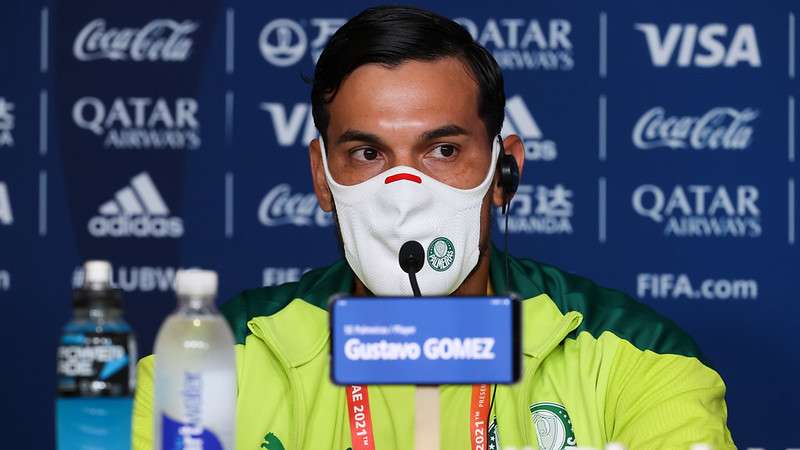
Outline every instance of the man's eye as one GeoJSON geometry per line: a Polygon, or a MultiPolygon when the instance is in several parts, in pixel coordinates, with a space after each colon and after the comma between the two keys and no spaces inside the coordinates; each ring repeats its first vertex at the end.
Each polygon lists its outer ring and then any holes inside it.
{"type": "Polygon", "coordinates": [[[454,156],[457,151],[455,146],[447,144],[442,144],[435,147],[431,153],[434,157],[441,158],[450,158],[454,156]]]}
{"type": "Polygon", "coordinates": [[[370,161],[375,160],[378,156],[378,150],[371,148],[362,148],[352,151],[351,153],[354,158],[358,160],[365,161],[370,161]]]}

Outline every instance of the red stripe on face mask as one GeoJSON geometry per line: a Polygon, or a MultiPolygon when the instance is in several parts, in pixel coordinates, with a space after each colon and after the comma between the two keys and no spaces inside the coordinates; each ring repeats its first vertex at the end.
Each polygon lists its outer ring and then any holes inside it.
{"type": "Polygon", "coordinates": [[[421,184],[422,179],[418,176],[408,173],[398,173],[400,174],[391,175],[385,179],[385,185],[396,181],[403,180],[411,181],[416,183],[421,184]]]}

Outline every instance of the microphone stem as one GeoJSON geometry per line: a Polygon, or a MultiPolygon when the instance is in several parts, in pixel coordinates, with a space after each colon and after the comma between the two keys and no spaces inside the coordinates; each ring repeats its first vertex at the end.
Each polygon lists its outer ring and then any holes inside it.
{"type": "Polygon", "coordinates": [[[408,274],[414,296],[417,297],[421,297],[421,293],[417,282],[416,276],[414,272],[409,272],[408,274]]]}

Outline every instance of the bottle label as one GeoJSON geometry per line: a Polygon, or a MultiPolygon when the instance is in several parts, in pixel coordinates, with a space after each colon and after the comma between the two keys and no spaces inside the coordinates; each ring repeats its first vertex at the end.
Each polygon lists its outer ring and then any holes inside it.
{"type": "Polygon", "coordinates": [[[162,450],[223,450],[224,448],[218,437],[210,430],[204,427],[204,410],[205,404],[203,394],[204,390],[202,373],[198,372],[185,371],[180,396],[183,421],[179,421],[162,413],[162,450]]]}
{"type": "Polygon", "coordinates": [[[56,403],[56,449],[62,450],[77,449],[110,450],[130,450],[131,426],[131,418],[133,399],[129,397],[81,398],[73,397],[71,398],[57,398],[56,403]]]}
{"type": "Polygon", "coordinates": [[[131,337],[129,333],[70,333],[63,336],[58,351],[58,388],[60,396],[125,396],[131,394],[130,381],[131,360],[130,347],[131,337]]]}
{"type": "Polygon", "coordinates": [[[174,420],[165,414],[162,414],[162,450],[224,450],[224,448],[215,434],[209,430],[204,428],[201,424],[196,424],[174,420]]]}

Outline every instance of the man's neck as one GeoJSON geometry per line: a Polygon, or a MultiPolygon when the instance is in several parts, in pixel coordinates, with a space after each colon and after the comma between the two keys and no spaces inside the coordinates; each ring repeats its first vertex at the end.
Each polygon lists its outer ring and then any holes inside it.
{"type": "MultiPolygon", "coordinates": [[[[450,295],[457,296],[486,296],[489,278],[490,251],[481,251],[477,265],[457,289],[450,295]]],[[[354,275],[354,281],[353,296],[371,296],[373,295],[358,278],[354,275]]],[[[425,295],[424,290],[421,294],[425,295]]]]}

